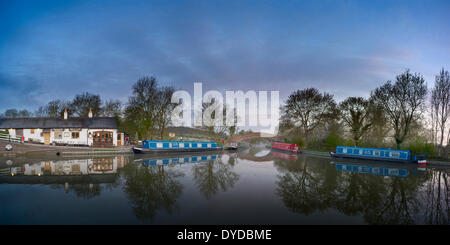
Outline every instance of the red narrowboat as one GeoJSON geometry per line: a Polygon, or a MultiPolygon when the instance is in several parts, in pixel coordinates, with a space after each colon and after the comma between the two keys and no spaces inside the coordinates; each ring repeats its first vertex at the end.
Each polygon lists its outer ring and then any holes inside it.
{"type": "Polygon", "coordinates": [[[273,142],[272,145],[272,149],[286,151],[296,153],[300,153],[300,150],[298,146],[299,145],[286,143],[277,142],[273,142]]]}

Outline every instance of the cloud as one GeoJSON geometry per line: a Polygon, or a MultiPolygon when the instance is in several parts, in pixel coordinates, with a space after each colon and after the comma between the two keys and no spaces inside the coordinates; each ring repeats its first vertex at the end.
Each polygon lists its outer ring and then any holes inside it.
{"type": "MultiPolygon", "coordinates": [[[[409,67],[419,67],[424,54],[416,51],[431,44],[410,44],[402,38],[398,28],[403,27],[406,19],[408,24],[420,26],[416,20],[408,18],[412,13],[401,14],[401,21],[395,23],[395,16],[384,16],[379,13],[368,11],[373,6],[361,6],[357,4],[343,4],[334,8],[329,4],[295,3],[276,4],[271,2],[221,2],[213,4],[208,1],[168,2],[156,2],[136,1],[131,4],[124,2],[109,2],[102,4],[91,2],[82,2],[47,10],[27,21],[21,20],[21,25],[5,39],[0,39],[0,91],[1,97],[0,111],[12,107],[37,107],[52,99],[71,99],[75,94],[87,91],[100,94],[103,99],[118,98],[125,102],[131,91],[132,84],[142,75],[154,75],[165,85],[192,91],[194,82],[203,82],[205,90],[280,90],[280,97],[282,101],[294,90],[313,87],[335,94],[338,100],[348,96],[367,96],[372,89],[409,67]]],[[[448,45],[441,41],[449,37],[444,33],[434,43],[448,51],[448,45]]],[[[434,27],[442,33],[442,27],[449,27],[443,21],[441,26],[434,27]]],[[[443,59],[434,51],[433,60],[443,59]]],[[[9,16],[8,23],[14,23],[14,18],[9,16]]],[[[395,12],[392,7],[389,13],[395,12]]]]}

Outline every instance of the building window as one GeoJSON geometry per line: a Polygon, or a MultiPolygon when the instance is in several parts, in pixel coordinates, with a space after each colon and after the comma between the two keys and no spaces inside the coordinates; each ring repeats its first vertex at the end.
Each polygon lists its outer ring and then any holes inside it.
{"type": "Polygon", "coordinates": [[[72,139],[78,139],[80,135],[80,133],[78,132],[72,132],[71,136],[72,134],[72,139]]]}
{"type": "Polygon", "coordinates": [[[54,133],[54,137],[55,139],[59,139],[59,140],[63,138],[63,132],[60,130],[55,130],[54,133]]]}
{"type": "Polygon", "coordinates": [[[30,133],[33,134],[35,133],[35,130],[34,129],[30,129],[30,133]]]}

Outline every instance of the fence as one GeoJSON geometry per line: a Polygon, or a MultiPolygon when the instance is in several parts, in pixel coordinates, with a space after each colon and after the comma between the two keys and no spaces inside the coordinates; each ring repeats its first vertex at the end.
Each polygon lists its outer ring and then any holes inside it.
{"type": "Polygon", "coordinates": [[[15,142],[20,143],[22,142],[20,138],[12,137],[7,133],[4,133],[0,132],[0,140],[11,142],[15,142]]]}

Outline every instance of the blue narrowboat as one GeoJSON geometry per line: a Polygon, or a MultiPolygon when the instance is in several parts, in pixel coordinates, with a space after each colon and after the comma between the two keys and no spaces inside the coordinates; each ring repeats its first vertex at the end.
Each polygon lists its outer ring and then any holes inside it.
{"type": "Polygon", "coordinates": [[[412,152],[408,150],[385,149],[379,148],[349,147],[351,146],[336,146],[336,152],[330,152],[331,157],[336,158],[363,159],[364,160],[387,161],[391,162],[412,163],[426,164],[425,156],[421,155],[417,155],[413,156],[412,152]]]}
{"type": "Polygon", "coordinates": [[[215,142],[209,141],[169,141],[145,140],[142,144],[142,148],[137,147],[133,147],[133,152],[137,154],[148,153],[163,153],[184,152],[194,152],[207,151],[222,150],[221,146],[215,142]]]}

